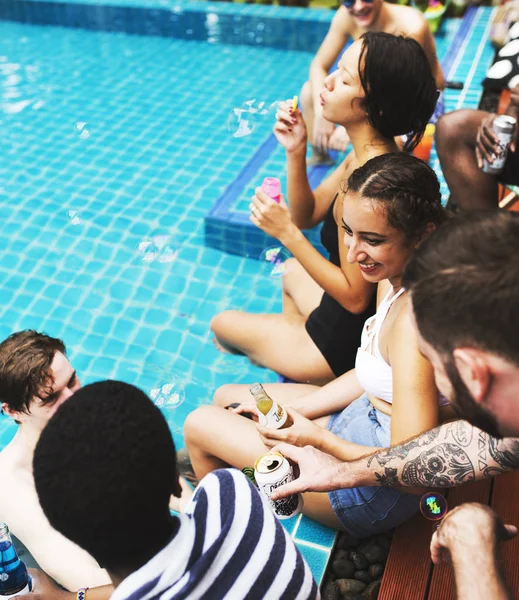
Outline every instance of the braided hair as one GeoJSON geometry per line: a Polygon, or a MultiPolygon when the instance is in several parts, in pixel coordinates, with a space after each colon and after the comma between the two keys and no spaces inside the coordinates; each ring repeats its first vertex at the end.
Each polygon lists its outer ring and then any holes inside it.
{"type": "Polygon", "coordinates": [[[423,161],[407,153],[399,152],[384,154],[371,159],[353,172],[349,178],[344,192],[350,191],[384,204],[387,219],[390,226],[402,232],[407,242],[411,243],[421,238],[425,232],[428,225],[432,223],[437,227],[446,220],[446,213],[441,204],[440,186],[435,172],[423,161]]]}

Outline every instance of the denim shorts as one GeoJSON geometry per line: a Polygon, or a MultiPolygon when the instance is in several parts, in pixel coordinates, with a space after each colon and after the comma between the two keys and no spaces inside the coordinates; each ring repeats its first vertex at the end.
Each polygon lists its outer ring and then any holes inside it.
{"type": "MultiPolygon", "coordinates": [[[[402,493],[393,488],[378,487],[361,487],[337,490],[329,493],[329,497],[333,510],[347,532],[356,537],[362,538],[392,529],[412,517],[419,509],[420,495],[402,493]]],[[[343,439],[360,445],[386,447],[390,446],[390,417],[379,411],[370,403],[367,394],[363,394],[340,413],[333,414],[330,418],[327,429],[343,439]]]]}

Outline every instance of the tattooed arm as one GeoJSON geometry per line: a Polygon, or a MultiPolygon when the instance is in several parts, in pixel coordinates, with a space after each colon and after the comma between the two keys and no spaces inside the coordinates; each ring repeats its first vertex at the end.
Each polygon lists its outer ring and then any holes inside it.
{"type": "Polygon", "coordinates": [[[397,446],[386,448],[352,462],[342,462],[310,447],[298,448],[283,443],[275,448],[288,458],[299,464],[300,478],[277,489],[273,499],[297,492],[312,491],[329,491],[337,489],[370,485],[418,487],[452,487],[473,481],[492,477],[519,468],[519,438],[494,438],[465,421],[460,420],[444,424],[430,431],[421,434],[397,446]]]}

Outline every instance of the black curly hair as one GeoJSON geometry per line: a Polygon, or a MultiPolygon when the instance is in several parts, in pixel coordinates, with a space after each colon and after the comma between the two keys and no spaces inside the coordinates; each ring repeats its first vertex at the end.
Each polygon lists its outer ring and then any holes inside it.
{"type": "Polygon", "coordinates": [[[55,529],[90,553],[101,565],[113,570],[123,567],[139,567],[164,547],[174,532],[175,524],[169,513],[169,499],[172,494],[179,495],[175,447],[167,424],[160,411],[142,391],[131,385],[116,381],[103,381],[86,386],[77,392],[59,408],[43,431],[35,449],[33,463],[35,484],[41,506],[50,523],[55,529]]]}
{"type": "Polygon", "coordinates": [[[370,123],[376,130],[389,139],[402,135],[407,135],[405,150],[411,150],[418,144],[433,113],[439,95],[425,51],[415,39],[379,32],[367,32],[361,37],[362,45],[359,61],[359,74],[365,97],[362,102],[370,123]]]}
{"type": "Polygon", "coordinates": [[[429,224],[440,225],[446,220],[446,212],[442,206],[439,181],[434,171],[423,161],[407,153],[396,152],[380,155],[371,159],[352,173],[343,189],[345,193],[349,191],[357,193],[364,197],[383,203],[389,225],[402,232],[408,243],[421,239],[429,224]]]}

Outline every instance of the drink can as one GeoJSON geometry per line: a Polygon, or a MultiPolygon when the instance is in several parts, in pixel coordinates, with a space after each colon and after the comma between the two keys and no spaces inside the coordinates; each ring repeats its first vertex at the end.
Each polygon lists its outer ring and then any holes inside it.
{"type": "Polygon", "coordinates": [[[286,459],[278,452],[270,452],[270,453],[260,456],[255,463],[255,479],[260,491],[267,499],[276,517],[281,520],[290,518],[296,515],[301,511],[303,503],[303,499],[301,494],[296,494],[277,500],[272,500],[270,496],[275,489],[293,480],[294,479],[292,467],[286,459]]]}
{"type": "Polygon", "coordinates": [[[516,119],[506,115],[499,115],[495,117],[493,124],[493,128],[497,138],[498,138],[499,150],[495,157],[494,161],[490,163],[486,160],[484,160],[483,172],[490,174],[496,175],[502,172],[504,168],[510,144],[512,140],[516,124],[516,119]]]}

